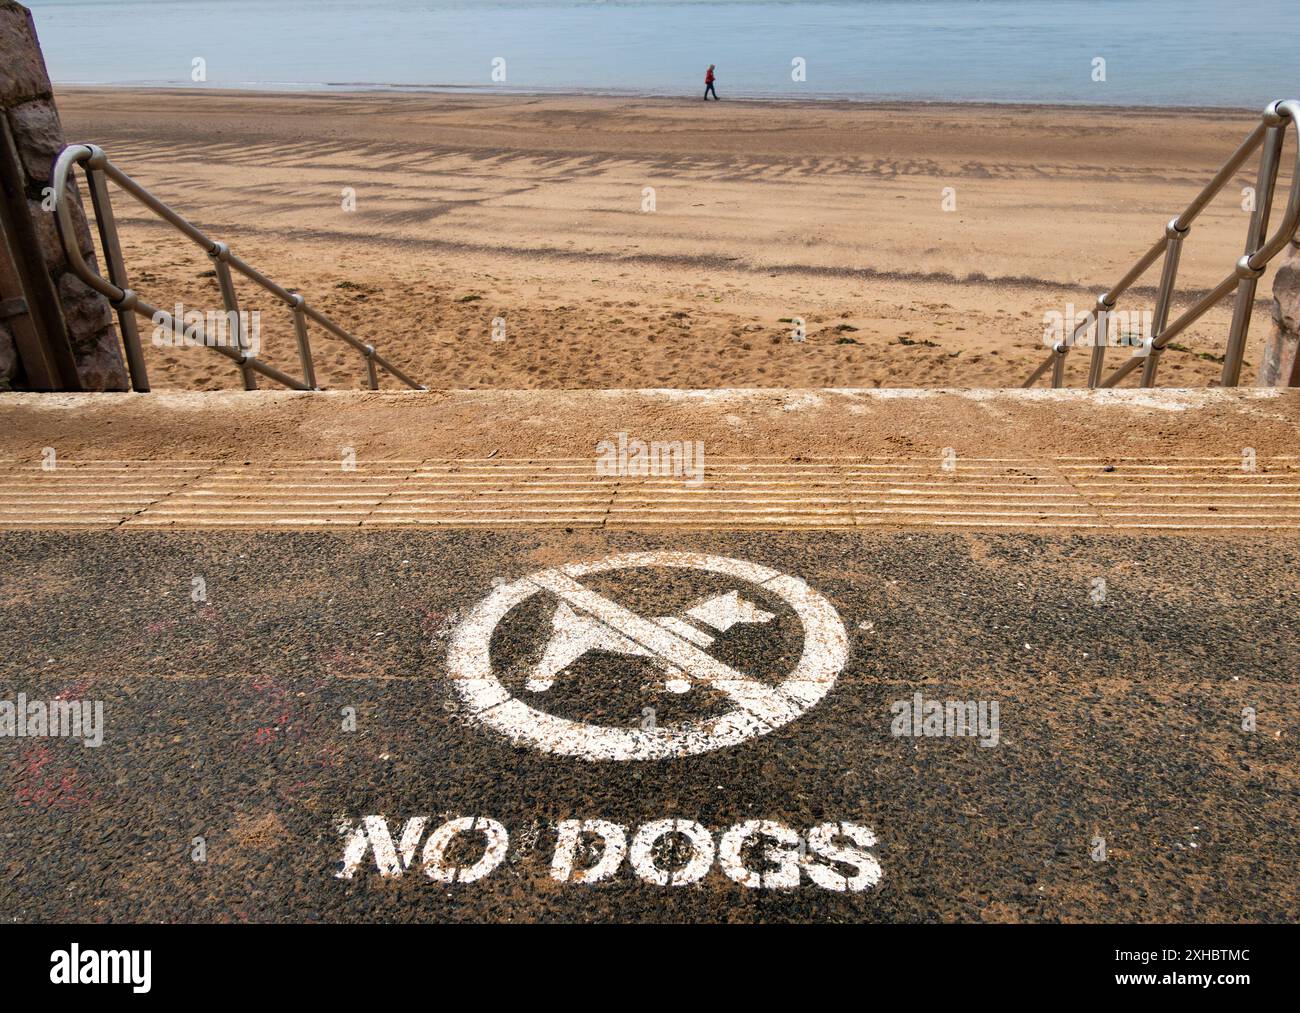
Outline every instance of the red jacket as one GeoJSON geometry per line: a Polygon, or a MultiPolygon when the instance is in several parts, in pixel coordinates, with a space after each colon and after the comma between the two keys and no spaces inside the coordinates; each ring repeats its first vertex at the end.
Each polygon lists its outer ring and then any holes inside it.
{"type": "Polygon", "coordinates": [[[714,74],[712,69],[706,70],[705,82],[706,84],[714,82],[714,74]]]}

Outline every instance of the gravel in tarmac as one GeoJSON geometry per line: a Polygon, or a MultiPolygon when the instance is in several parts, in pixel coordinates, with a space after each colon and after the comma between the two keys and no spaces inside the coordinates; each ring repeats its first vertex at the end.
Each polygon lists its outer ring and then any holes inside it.
{"type": "MultiPolygon", "coordinates": [[[[635,534],[587,532],[126,533],[0,532],[0,699],[103,701],[103,745],[50,737],[0,737],[0,916],[13,921],[1293,921],[1299,918],[1296,733],[1300,542],[1291,537],[1224,538],[878,532],[635,534]],[[848,634],[848,660],[826,696],[791,722],[717,751],[659,760],[593,761],[544,752],[475,721],[448,676],[448,640],[457,623],[499,583],[567,563],[646,549],[702,552],[754,562],[800,578],[834,606],[848,634]],[[718,845],[726,829],[749,820],[776,820],[799,836],[826,822],[870,828],[880,879],[863,890],[827,890],[803,869],[796,887],[745,886],[728,877],[718,859],[692,884],[656,885],[626,858],[606,880],[587,884],[551,878],[557,822],[605,819],[628,829],[666,818],[698,822],[718,845]],[[501,862],[476,882],[440,882],[426,874],[424,844],[440,825],[459,816],[498,820],[510,838],[501,862]],[[898,706],[921,700],[998,705],[998,735],[896,735],[898,706]],[[400,876],[381,876],[370,850],[345,880],[343,826],[382,815],[396,844],[408,818],[428,817],[400,876]]],[[[648,709],[664,724],[724,713],[730,702],[707,684],[674,694],[660,659],[604,650],[580,655],[544,694],[526,684],[552,635],[558,600],[540,591],[509,612],[492,634],[489,659],[503,686],[532,707],[580,722],[636,728],[648,709]]],[[[706,652],[757,681],[777,686],[801,652],[805,634],[790,609],[767,590],[696,571],[641,569],[580,580],[643,618],[679,615],[694,602],[734,589],[774,618],[713,631],[706,652]]],[[[783,865],[777,844],[760,834],[740,854],[746,869],[772,873],[783,865]]],[[[452,837],[444,864],[469,869],[484,852],[482,833],[452,837]]],[[[692,856],[684,837],[667,834],[651,858],[671,876],[692,856]]]]}

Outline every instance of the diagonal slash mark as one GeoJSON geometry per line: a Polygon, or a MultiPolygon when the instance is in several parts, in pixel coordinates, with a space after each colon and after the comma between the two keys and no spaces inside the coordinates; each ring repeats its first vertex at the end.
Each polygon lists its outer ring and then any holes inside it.
{"type": "Polygon", "coordinates": [[[641,617],[558,571],[550,570],[526,578],[530,583],[553,594],[571,606],[590,615],[693,678],[725,694],[737,706],[762,722],[778,726],[796,718],[800,712],[781,692],[744,675],[661,626],[641,617]]]}
{"type": "Polygon", "coordinates": [[[447,669],[469,719],[505,736],[517,746],[528,745],[547,753],[593,761],[657,760],[696,755],[737,745],[772,731],[806,712],[827,694],[848,659],[847,633],[835,608],[800,579],[751,562],[702,553],[661,551],[618,553],[600,560],[548,569],[497,587],[456,625],[447,648],[447,669]],[[611,727],[567,719],[535,709],[509,692],[494,672],[490,655],[492,631],[516,605],[544,591],[555,596],[561,604],[664,663],[676,658],[678,672],[687,669],[734,701],[730,712],[702,720],[645,728],[611,727]],[[776,689],[756,684],[710,656],[699,657],[692,649],[644,620],[571,581],[627,568],[661,566],[717,573],[770,590],[794,611],[804,631],[804,653],[776,689]]]}

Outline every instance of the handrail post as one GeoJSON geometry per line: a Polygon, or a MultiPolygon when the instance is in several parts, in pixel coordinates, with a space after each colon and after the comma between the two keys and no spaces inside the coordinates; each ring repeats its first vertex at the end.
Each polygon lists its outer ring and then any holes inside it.
{"type": "Polygon", "coordinates": [[[317,386],[309,341],[306,316],[304,308],[305,300],[300,294],[294,293],[292,297],[292,309],[300,361],[305,383],[309,389],[316,390],[317,386]]]}
{"type": "MultiPolygon", "coordinates": [[[[102,151],[98,151],[85,163],[84,170],[110,281],[125,293],[130,292],[127,272],[114,217],[109,193],[101,168],[106,158],[102,151]]],[[[114,304],[125,351],[132,389],[137,392],[148,393],[150,388],[135,312],[126,298],[114,304]]]]}
{"type": "Polygon", "coordinates": [[[1190,226],[1180,229],[1176,218],[1167,223],[1166,230],[1168,240],[1162,266],[1162,273],[1153,315],[1151,341],[1143,367],[1140,385],[1146,389],[1153,386],[1161,352],[1163,346],[1156,343],[1166,327],[1181,254],[1182,243],[1190,231],[1190,226]]]}
{"type": "Polygon", "coordinates": [[[1103,294],[1097,297],[1095,310],[1096,324],[1087,385],[1089,389],[1094,389],[1100,384],[1108,340],[1109,312],[1113,307],[1113,303],[1109,304],[1105,301],[1107,296],[1103,294]]]}
{"type": "Polygon", "coordinates": [[[1064,377],[1065,359],[1069,351],[1079,339],[1081,334],[1085,333],[1094,321],[1095,311],[1090,311],[1076,325],[1065,339],[1052,345],[1055,358],[1052,364],[1052,388],[1058,389],[1064,386],[1064,377]]]}
{"type": "Polygon", "coordinates": [[[376,351],[373,345],[367,344],[365,347],[365,355],[368,372],[369,386],[371,390],[379,390],[377,371],[374,357],[376,351]]]}
{"type": "Polygon", "coordinates": [[[1052,347],[1055,357],[1052,363],[1051,388],[1056,389],[1063,387],[1066,350],[1067,346],[1061,341],[1052,347]]]}
{"type": "Polygon", "coordinates": [[[215,242],[208,254],[214,262],[225,310],[228,316],[228,324],[233,330],[237,346],[241,353],[240,369],[245,390],[252,391],[257,389],[256,372],[244,362],[242,357],[248,354],[247,338],[242,327],[239,312],[239,306],[228,261],[230,253],[228,245],[222,242],[215,242]]]}
{"type": "Polygon", "coordinates": [[[1258,281],[1264,272],[1263,265],[1257,267],[1250,262],[1251,258],[1265,241],[1282,146],[1285,136],[1285,119],[1271,106],[1264,116],[1268,125],[1260,160],[1255,197],[1255,206],[1248,230],[1244,254],[1237,264],[1238,283],[1232,321],[1227,341],[1221,383],[1225,388],[1238,386],[1258,281]]]}

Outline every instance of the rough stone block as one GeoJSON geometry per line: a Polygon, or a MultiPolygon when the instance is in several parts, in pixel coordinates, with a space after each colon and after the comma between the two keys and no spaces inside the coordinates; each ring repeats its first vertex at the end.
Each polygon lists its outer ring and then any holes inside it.
{"type": "Polygon", "coordinates": [[[74,352],[77,362],[78,374],[85,389],[93,391],[129,391],[129,377],[122,360],[116,328],[109,326],[80,345],[74,341],[74,352]]]}
{"type": "Polygon", "coordinates": [[[60,240],[54,213],[44,210],[39,201],[28,199],[29,213],[36,235],[37,248],[47,268],[51,271],[61,270],[67,265],[60,240]]]}
{"type": "Polygon", "coordinates": [[[30,99],[51,94],[51,87],[30,12],[20,4],[3,1],[0,5],[0,105],[8,106],[30,99]]]}
{"type": "Polygon", "coordinates": [[[59,278],[58,287],[68,331],[74,349],[95,343],[91,340],[112,323],[112,311],[106,299],[71,273],[65,273],[59,278]]]}
{"type": "Polygon", "coordinates": [[[41,187],[49,185],[53,165],[64,144],[62,127],[52,99],[42,98],[19,104],[9,110],[10,124],[23,165],[31,181],[41,187]]]}

